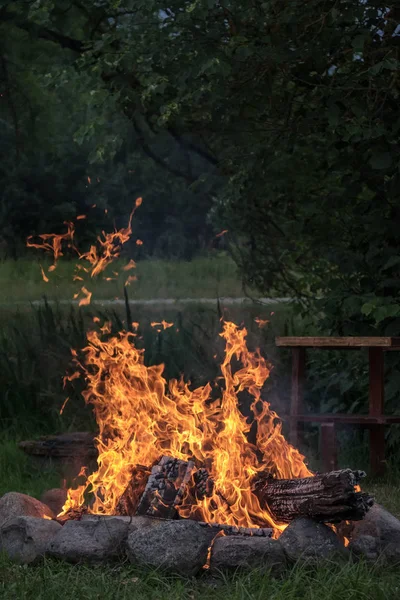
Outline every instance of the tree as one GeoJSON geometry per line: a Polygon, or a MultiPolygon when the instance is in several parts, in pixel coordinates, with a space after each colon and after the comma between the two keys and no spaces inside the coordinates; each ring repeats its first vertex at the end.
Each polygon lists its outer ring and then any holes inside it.
{"type": "Polygon", "coordinates": [[[198,184],[201,170],[191,173],[187,163],[173,160],[151,142],[161,134],[206,162],[218,175],[210,184],[210,193],[216,200],[214,211],[227,224],[236,243],[235,254],[246,282],[268,293],[272,289],[309,300],[321,295],[331,298],[335,307],[350,305],[355,313],[379,310],[382,303],[397,315],[397,240],[395,224],[399,209],[398,133],[400,126],[398,110],[399,80],[399,8],[387,9],[383,2],[339,0],[281,3],[276,0],[220,1],[171,2],[162,12],[158,1],[87,1],[68,2],[68,19],[60,18],[61,5],[48,2],[30,5],[20,2],[6,3],[2,18],[18,29],[68,50],[81,71],[90,74],[96,93],[109,95],[133,126],[143,152],[167,172],[191,186],[198,184]]]}

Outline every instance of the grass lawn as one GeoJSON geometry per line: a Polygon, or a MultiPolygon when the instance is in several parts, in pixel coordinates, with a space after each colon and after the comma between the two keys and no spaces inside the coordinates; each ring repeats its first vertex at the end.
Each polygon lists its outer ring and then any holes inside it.
{"type": "Polygon", "coordinates": [[[211,257],[197,258],[190,262],[166,260],[143,260],[137,263],[137,268],[126,273],[121,269],[129,260],[115,261],[108,269],[106,275],[102,274],[96,279],[85,282],[73,281],[75,262],[61,260],[54,272],[48,274],[47,270],[51,263],[44,261],[21,259],[14,261],[9,260],[0,262],[0,303],[12,303],[16,301],[32,301],[40,299],[45,295],[51,299],[70,300],[77,291],[84,285],[93,293],[93,299],[101,300],[106,299],[123,298],[124,282],[129,274],[134,274],[139,278],[128,287],[129,295],[132,299],[185,298],[199,298],[240,297],[244,295],[240,278],[235,264],[229,256],[217,254],[211,257]],[[41,275],[40,265],[42,265],[49,279],[48,283],[44,282],[41,275]],[[110,281],[106,281],[105,276],[114,278],[110,281]],[[119,272],[117,276],[112,273],[119,272]]]}
{"type": "MultiPolygon", "coordinates": [[[[195,579],[183,578],[158,571],[139,568],[128,563],[104,566],[70,565],[47,559],[34,566],[21,566],[13,564],[4,556],[0,556],[0,598],[6,600],[59,600],[72,598],[76,600],[117,600],[121,599],[150,600],[222,600],[395,600],[400,598],[400,573],[398,568],[367,565],[363,563],[326,564],[315,567],[294,566],[280,579],[274,579],[266,572],[253,571],[245,573],[218,574],[212,575],[206,573],[195,579]]],[[[0,443],[0,495],[8,491],[19,491],[39,497],[44,490],[59,485],[59,476],[53,471],[44,471],[33,467],[28,459],[10,438],[4,438],[0,443]]],[[[376,495],[376,499],[400,517],[400,480],[390,475],[386,480],[367,484],[367,489],[376,495]]]]}

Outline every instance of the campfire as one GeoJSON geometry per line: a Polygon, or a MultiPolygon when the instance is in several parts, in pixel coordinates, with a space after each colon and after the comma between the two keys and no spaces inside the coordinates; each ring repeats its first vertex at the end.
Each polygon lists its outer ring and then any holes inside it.
{"type": "MultiPolygon", "coordinates": [[[[100,541],[91,528],[107,524],[108,554],[113,555],[116,543],[128,543],[132,557],[140,562],[143,550],[136,548],[138,538],[154,556],[159,538],[150,543],[154,523],[168,529],[168,546],[174,538],[185,542],[180,550],[180,563],[184,564],[196,544],[202,546],[195,561],[195,570],[205,564],[207,552],[229,543],[238,546],[240,555],[265,555],[282,547],[286,544],[285,556],[290,554],[293,534],[305,523],[314,528],[309,536],[315,546],[321,537],[321,547],[343,548],[348,540],[332,525],[362,520],[374,502],[358,485],[365,473],[346,469],[324,474],[312,473],[307,466],[304,456],[286,440],[282,432],[282,423],[265,396],[265,383],[272,367],[258,350],[248,350],[246,328],[229,321],[223,321],[221,334],[225,347],[220,366],[221,375],[215,382],[194,388],[183,378],[166,381],[163,364],[146,366],[144,350],[139,348],[138,323],[132,323],[127,330],[112,335],[110,324],[95,317],[93,327],[87,333],[87,345],[82,351],[72,350],[75,369],[65,378],[65,383],[80,377],[85,382],[84,401],[93,409],[98,428],[95,444],[97,452],[97,468],[91,473],[84,464],[58,515],[50,515],[46,509],[34,508],[53,525],[63,529],[58,533],[49,530],[50,555],[63,556],[71,543],[73,528],[79,528],[79,539],[89,536],[86,546],[91,548],[100,541]],[[251,418],[244,417],[240,409],[241,402],[249,404],[251,418]],[[242,548],[244,538],[254,546],[242,548]],[[109,533],[113,521],[116,538],[109,533]]],[[[80,305],[89,304],[92,294],[88,288],[91,278],[100,274],[119,254],[120,248],[131,236],[131,215],[127,229],[103,235],[88,253],[79,253],[74,244],[74,224],[68,224],[67,234],[40,236],[40,242],[29,240],[29,245],[53,252],[54,263],[42,277],[46,280],[55,269],[65,243],[80,256],[75,278],[82,287],[80,305]]],[[[165,548],[161,547],[159,561],[146,561],[157,565],[165,559],[165,548]]],[[[161,329],[174,325],[163,321],[152,325],[161,329]]],[[[131,259],[123,270],[128,271],[136,266],[131,259]]],[[[102,547],[94,553],[98,560],[104,551],[102,547]]],[[[75,556],[83,557],[81,548],[75,556]]],[[[138,198],[135,208],[142,203],[138,198]]],[[[135,279],[129,276],[127,284],[135,279]]]]}
{"type": "Polygon", "coordinates": [[[327,522],[362,518],[370,505],[370,497],[355,488],[362,476],[361,472],[347,470],[327,475],[314,475],[307,467],[303,457],[283,436],[281,422],[266,400],[262,398],[262,391],[271,369],[259,351],[249,352],[246,342],[246,329],[225,321],[221,335],[225,342],[225,352],[221,367],[222,378],[213,386],[209,384],[193,389],[182,379],[167,382],[163,376],[163,365],[148,366],[144,365],[144,352],[135,347],[135,333],[122,332],[112,337],[107,326],[88,333],[88,346],[84,349],[82,362],[75,355],[75,362],[78,368],[70,377],[82,376],[86,383],[85,402],[93,407],[99,431],[95,441],[98,453],[98,469],[92,474],[81,473],[84,483],[68,490],[68,497],[59,519],[79,518],[82,514],[131,516],[140,515],[171,519],[190,519],[211,524],[227,531],[268,531],[278,538],[288,522],[299,516],[312,516],[327,522]],[[246,419],[239,410],[240,394],[248,394],[253,419],[246,419]],[[248,438],[251,428],[255,428],[255,443],[250,443],[248,438]]]}

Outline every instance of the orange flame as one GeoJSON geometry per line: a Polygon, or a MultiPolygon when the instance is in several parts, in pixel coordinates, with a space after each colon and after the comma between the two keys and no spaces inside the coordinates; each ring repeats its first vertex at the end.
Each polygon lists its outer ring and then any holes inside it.
{"type": "Polygon", "coordinates": [[[67,397],[63,403],[61,408],[59,412],[60,415],[62,415],[64,411],[65,407],[69,400],[69,397],[67,397]]]}
{"type": "Polygon", "coordinates": [[[132,258],[128,263],[128,264],[123,267],[123,270],[126,271],[136,268],[136,263],[132,258]]]}
{"type": "Polygon", "coordinates": [[[268,320],[264,320],[258,317],[257,316],[254,320],[257,324],[260,329],[264,328],[269,322],[268,320]]]}
{"type": "MultiPolygon", "coordinates": [[[[258,472],[266,470],[274,477],[289,478],[311,476],[302,455],[286,441],[281,432],[281,424],[268,402],[261,399],[262,389],[271,369],[258,351],[250,352],[246,344],[247,330],[225,321],[221,335],[226,342],[225,356],[220,369],[225,383],[219,399],[211,401],[211,384],[193,390],[182,380],[171,380],[168,384],[163,376],[164,365],[144,366],[144,351],[136,348],[134,342],[136,334],[124,332],[106,339],[94,330],[87,333],[88,345],[84,350],[85,360],[81,366],[88,387],[83,394],[86,403],[93,405],[99,431],[96,443],[99,454],[97,471],[88,477],[83,485],[70,490],[62,514],[83,506],[87,492],[93,495],[90,512],[96,514],[115,514],[119,500],[132,478],[138,465],[150,465],[164,454],[185,460],[192,459],[197,466],[206,465],[214,481],[213,496],[199,501],[195,505],[184,502],[179,511],[182,516],[239,526],[252,527],[268,524],[274,527],[277,535],[285,526],[275,522],[266,508],[262,508],[252,490],[252,481],[258,472]],[[238,394],[245,391],[253,397],[251,407],[257,426],[256,447],[247,438],[251,425],[239,410],[238,394]],[[234,373],[232,361],[240,361],[241,367],[234,373]]],[[[111,331],[109,326],[102,328],[104,333],[111,331]]]]}
{"type": "Polygon", "coordinates": [[[85,297],[80,300],[79,302],[79,306],[82,306],[89,305],[91,301],[92,292],[88,291],[84,286],[81,289],[81,290],[85,297]]]}
{"type": "Polygon", "coordinates": [[[129,286],[132,282],[137,281],[137,276],[131,275],[129,275],[125,282],[125,287],[129,286]]]}
{"type": "Polygon", "coordinates": [[[47,283],[49,282],[49,279],[44,272],[43,267],[40,265],[41,272],[43,281],[47,283]]]}
{"type": "Polygon", "coordinates": [[[169,323],[164,320],[160,321],[162,322],[151,322],[151,327],[156,328],[164,329],[164,330],[169,328],[173,326],[174,324],[173,322],[169,323]]]}
{"type": "Polygon", "coordinates": [[[114,260],[119,256],[121,246],[128,241],[132,232],[132,228],[131,227],[133,215],[137,206],[136,204],[130,215],[127,227],[115,231],[111,233],[102,232],[103,238],[99,235],[97,239],[99,248],[95,245],[91,246],[89,251],[80,255],[80,259],[87,260],[91,266],[91,277],[95,277],[100,273],[114,260]]]}
{"type": "MultiPolygon", "coordinates": [[[[67,232],[63,234],[41,234],[37,236],[41,241],[39,242],[33,242],[34,236],[29,236],[27,239],[27,247],[31,247],[44,250],[52,255],[54,259],[54,264],[49,269],[49,271],[53,271],[56,267],[57,262],[60,257],[63,256],[62,247],[62,242],[67,241],[71,246],[75,232],[73,223],[69,222],[66,222],[67,228],[67,232]]],[[[41,267],[43,280],[48,282],[48,278],[44,274],[43,270],[41,267]]]]}

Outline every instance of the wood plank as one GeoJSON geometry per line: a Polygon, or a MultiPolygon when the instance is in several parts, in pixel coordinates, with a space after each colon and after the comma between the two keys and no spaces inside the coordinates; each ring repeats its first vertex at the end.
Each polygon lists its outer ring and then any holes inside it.
{"type": "Polygon", "coordinates": [[[303,337],[293,336],[285,337],[279,336],[275,338],[275,342],[278,347],[329,348],[351,348],[374,347],[388,348],[400,350],[400,337],[317,337],[309,336],[303,337]]]}
{"type": "Polygon", "coordinates": [[[377,417],[383,415],[384,409],[384,360],[382,348],[373,347],[369,349],[369,415],[377,417]]]}
{"type": "Polygon", "coordinates": [[[352,414],[346,414],[337,413],[333,414],[307,414],[289,415],[281,418],[286,419],[295,419],[298,421],[306,423],[341,423],[346,424],[346,423],[358,425],[380,425],[400,423],[400,415],[386,415],[376,416],[352,414]]]}

